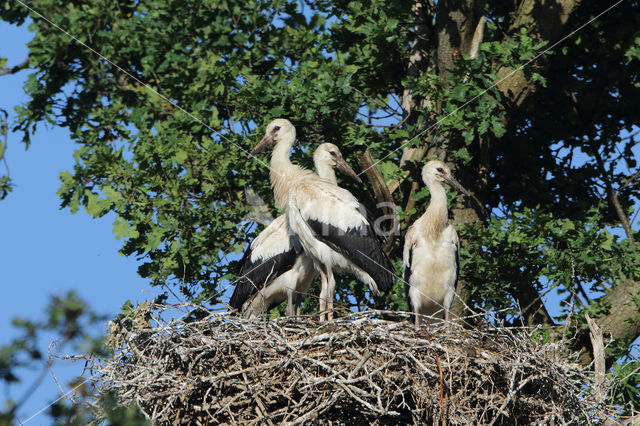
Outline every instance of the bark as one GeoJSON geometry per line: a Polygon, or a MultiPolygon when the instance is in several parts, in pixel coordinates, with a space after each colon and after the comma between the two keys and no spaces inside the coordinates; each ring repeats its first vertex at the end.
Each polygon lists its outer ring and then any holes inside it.
{"type": "Polygon", "coordinates": [[[607,189],[609,201],[613,209],[616,213],[624,230],[627,237],[632,244],[633,241],[633,237],[629,221],[621,205],[618,197],[613,185],[609,174],[606,169],[601,155],[596,146],[593,150],[594,156],[598,165],[607,189]]]}
{"type": "Polygon", "coordinates": [[[587,322],[590,332],[590,339],[593,349],[593,353],[595,357],[594,364],[594,395],[599,403],[604,403],[606,396],[606,391],[604,387],[605,373],[605,353],[602,330],[588,314],[585,314],[585,318],[587,322]]]}
{"type": "Polygon", "coordinates": [[[474,38],[479,22],[483,19],[484,1],[472,0],[445,0],[438,2],[436,13],[437,53],[437,62],[438,70],[446,82],[447,73],[453,68],[454,61],[465,54],[471,55],[473,52],[474,38]]]}
{"type": "MultiPolygon", "coordinates": [[[[608,304],[609,308],[607,312],[594,319],[604,334],[606,336],[615,340],[628,341],[629,345],[634,340],[640,336],[640,282],[633,280],[626,280],[620,282],[614,287],[610,291],[602,300],[608,304]]],[[[585,333],[576,339],[575,348],[582,351],[579,360],[582,365],[589,365],[593,360],[592,348],[587,333],[585,333]]],[[[608,368],[616,359],[609,357],[606,359],[608,368]]]]}
{"type": "MultiPolygon", "coordinates": [[[[463,55],[476,56],[482,39],[485,19],[483,14],[484,8],[484,1],[478,0],[446,0],[437,2],[435,31],[437,35],[437,69],[443,79],[444,85],[448,82],[447,75],[453,67],[455,60],[463,55]]],[[[457,286],[457,295],[450,310],[454,316],[460,316],[464,314],[471,295],[469,284],[461,279],[457,286]]],[[[479,223],[480,219],[478,212],[466,203],[452,208],[453,223],[457,225],[469,223],[479,223]]],[[[433,154],[440,159],[446,160],[447,144],[441,144],[433,149],[433,154]]],[[[478,188],[470,188],[471,193],[478,188]]],[[[463,239],[460,244],[466,244],[463,239]]]]}
{"type": "Polygon", "coordinates": [[[469,55],[471,59],[476,59],[478,55],[480,44],[482,42],[484,33],[484,27],[486,22],[486,18],[482,15],[479,19],[471,41],[471,47],[470,45],[469,55]]]}
{"type": "MultiPolygon", "coordinates": [[[[522,0],[515,11],[514,18],[508,31],[511,35],[524,26],[532,26],[528,34],[537,42],[544,41],[548,42],[547,47],[550,47],[559,40],[571,15],[579,5],[581,0],[522,0]]],[[[526,80],[523,70],[504,67],[497,71],[498,81],[497,87],[513,108],[518,108],[525,102],[536,89],[536,84],[526,80]]],[[[538,60],[538,66],[544,66],[546,62],[543,57],[538,60]]]]}
{"type": "Polygon", "coordinates": [[[389,236],[384,245],[383,249],[388,256],[392,249],[398,226],[394,200],[389,189],[368,148],[367,148],[364,153],[358,156],[359,165],[365,172],[370,183],[371,183],[378,206],[380,206],[384,217],[392,218],[392,222],[389,230],[389,236]]]}

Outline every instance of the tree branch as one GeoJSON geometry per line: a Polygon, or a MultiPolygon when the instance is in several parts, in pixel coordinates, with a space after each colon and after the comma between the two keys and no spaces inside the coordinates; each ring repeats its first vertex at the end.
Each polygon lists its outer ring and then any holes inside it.
{"type": "Polygon", "coordinates": [[[387,254],[393,245],[393,241],[398,229],[398,224],[394,201],[390,191],[385,182],[384,178],[379,170],[376,166],[369,149],[367,148],[364,153],[357,157],[360,165],[362,169],[366,170],[366,175],[372,186],[378,206],[382,207],[383,215],[393,217],[392,227],[391,225],[389,237],[385,245],[384,250],[387,254]]]}
{"type": "Polygon", "coordinates": [[[23,62],[13,67],[9,68],[0,68],[0,76],[11,74],[14,74],[24,69],[28,68],[29,62],[29,58],[27,57],[23,62]]]}
{"type": "MultiPolygon", "coordinates": [[[[603,332],[615,340],[627,340],[631,342],[640,336],[640,281],[628,279],[620,282],[609,291],[600,301],[610,307],[606,313],[602,314],[595,318],[596,323],[600,326],[603,332]]],[[[594,359],[587,336],[585,335],[580,338],[576,338],[575,349],[582,351],[579,360],[582,365],[589,365],[594,359]]],[[[609,356],[606,360],[608,367],[616,360],[609,356]]]]}
{"type": "Polygon", "coordinates": [[[609,174],[606,170],[602,157],[596,147],[593,151],[594,152],[594,156],[600,169],[602,176],[606,186],[609,200],[621,223],[627,237],[632,244],[633,242],[633,237],[629,221],[621,205],[619,199],[610,179],[609,174]]]}
{"type": "MultiPolygon", "coordinates": [[[[537,0],[524,0],[517,6],[516,15],[508,30],[508,34],[514,34],[524,26],[532,25],[529,35],[537,42],[544,41],[552,43],[558,40],[560,35],[571,15],[579,5],[582,0],[559,0],[551,2],[541,2],[537,0]]],[[[510,67],[505,67],[498,70],[497,75],[500,82],[497,87],[504,96],[516,107],[520,107],[529,97],[535,91],[536,83],[526,79],[523,70],[515,70],[510,67]]]]}
{"type": "Polygon", "coordinates": [[[602,330],[588,314],[585,314],[585,318],[587,322],[590,332],[590,340],[592,345],[594,357],[594,380],[595,384],[594,389],[594,394],[599,403],[603,403],[606,397],[606,392],[603,386],[605,377],[605,352],[603,340],[602,330]]]}
{"type": "Polygon", "coordinates": [[[542,295],[531,285],[529,285],[524,288],[520,288],[518,292],[511,295],[518,301],[518,302],[521,307],[522,314],[528,326],[541,325],[548,327],[556,325],[553,319],[547,310],[542,300],[543,295],[542,295]]]}
{"type": "Polygon", "coordinates": [[[485,16],[481,16],[478,22],[472,39],[470,48],[469,55],[471,59],[476,59],[479,51],[479,47],[481,42],[482,42],[486,20],[485,16]]]}

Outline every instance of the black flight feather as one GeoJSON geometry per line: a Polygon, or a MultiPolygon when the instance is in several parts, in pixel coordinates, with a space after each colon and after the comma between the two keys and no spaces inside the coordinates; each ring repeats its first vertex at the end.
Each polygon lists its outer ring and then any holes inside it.
{"type": "Polygon", "coordinates": [[[454,286],[454,292],[457,288],[458,279],[459,277],[460,265],[459,244],[458,247],[456,249],[456,268],[454,286]]]}
{"type": "Polygon", "coordinates": [[[409,296],[410,285],[409,283],[411,274],[411,270],[413,250],[413,244],[409,251],[409,257],[407,266],[405,266],[403,279],[405,287],[405,293],[408,306],[408,312],[414,312],[413,305],[409,296]]]}
{"type": "Polygon", "coordinates": [[[380,246],[378,238],[370,223],[358,229],[354,228],[344,231],[334,226],[309,218],[306,222],[319,240],[338,252],[342,254],[354,264],[372,277],[380,292],[387,292],[392,289],[395,281],[394,269],[390,261],[380,246]]]}
{"type": "Polygon", "coordinates": [[[230,300],[229,305],[235,309],[240,310],[245,302],[254,294],[259,290],[267,286],[278,277],[291,269],[295,263],[297,257],[301,251],[299,245],[291,244],[289,250],[268,258],[259,259],[255,262],[250,261],[252,251],[250,246],[239,263],[237,282],[232,296],[230,300]]]}

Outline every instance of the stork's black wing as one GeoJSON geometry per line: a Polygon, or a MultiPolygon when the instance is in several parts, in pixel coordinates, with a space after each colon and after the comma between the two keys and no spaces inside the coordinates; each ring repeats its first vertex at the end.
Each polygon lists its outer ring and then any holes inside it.
{"type": "Polygon", "coordinates": [[[404,272],[403,277],[405,289],[405,293],[406,299],[408,306],[408,312],[414,312],[413,305],[409,296],[410,284],[409,284],[411,273],[411,268],[413,253],[413,245],[409,248],[408,257],[408,265],[404,265],[404,272]]]}
{"type": "Polygon", "coordinates": [[[239,264],[236,287],[228,304],[239,311],[246,301],[259,290],[269,285],[272,281],[292,268],[298,255],[303,251],[296,236],[290,233],[284,215],[276,219],[256,237],[247,249],[239,264]]]}
{"type": "Polygon", "coordinates": [[[351,228],[346,231],[327,223],[314,219],[307,219],[306,222],[318,239],[346,257],[357,266],[371,276],[376,283],[379,291],[384,292],[390,291],[393,287],[395,280],[394,267],[380,246],[378,238],[370,222],[362,223],[358,228],[351,228]]]}
{"type": "Polygon", "coordinates": [[[299,253],[292,249],[269,258],[263,259],[253,262],[250,261],[251,253],[251,249],[248,249],[241,261],[238,273],[237,283],[229,303],[234,308],[239,310],[248,299],[260,289],[265,287],[278,277],[292,268],[299,253]]]}

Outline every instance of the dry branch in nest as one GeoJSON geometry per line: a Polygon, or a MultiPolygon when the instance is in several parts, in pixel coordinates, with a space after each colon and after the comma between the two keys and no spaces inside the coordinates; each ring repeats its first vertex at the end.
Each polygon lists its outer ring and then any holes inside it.
{"type": "Polygon", "coordinates": [[[556,344],[534,344],[533,331],[508,329],[468,330],[452,324],[436,326],[417,332],[407,323],[381,320],[376,312],[362,312],[324,323],[304,319],[246,320],[227,314],[211,314],[199,321],[163,320],[161,314],[154,313],[155,327],[138,327],[133,332],[112,324],[108,338],[115,349],[115,356],[106,360],[94,359],[92,378],[101,392],[117,391],[122,405],[138,404],[148,418],[159,424],[198,424],[221,423],[234,424],[325,423],[329,422],[394,424],[423,423],[476,424],[576,424],[604,420],[612,411],[586,392],[591,381],[579,366],[568,361],[556,344]]]}

